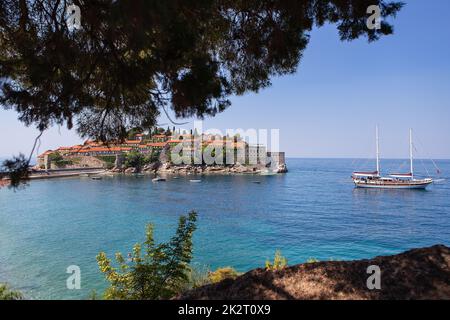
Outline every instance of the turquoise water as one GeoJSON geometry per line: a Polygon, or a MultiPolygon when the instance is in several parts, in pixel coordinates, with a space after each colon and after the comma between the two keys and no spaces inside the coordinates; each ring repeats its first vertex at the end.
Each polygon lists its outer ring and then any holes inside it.
{"type": "MultiPolygon", "coordinates": [[[[176,227],[178,216],[196,208],[199,214],[198,229],[195,234],[195,264],[200,267],[206,265],[215,268],[222,266],[233,266],[241,271],[263,266],[266,259],[273,257],[275,250],[279,248],[292,264],[303,262],[311,257],[319,259],[356,259],[396,253],[412,248],[440,243],[450,245],[450,188],[447,182],[434,185],[427,191],[407,190],[373,190],[355,189],[349,179],[351,171],[358,167],[355,160],[288,159],[289,174],[273,176],[202,176],[202,183],[190,183],[188,178],[169,180],[165,183],[152,183],[150,177],[114,177],[96,181],[86,178],[34,181],[24,190],[17,192],[0,188],[0,282],[8,282],[14,287],[24,291],[28,297],[38,299],[75,299],[86,298],[92,289],[102,290],[105,284],[96,264],[95,256],[101,250],[112,256],[117,250],[127,254],[135,242],[143,240],[145,223],[155,223],[157,240],[166,240],[172,235],[176,227]],[[66,285],[66,267],[77,264],[81,269],[81,290],[67,290],[66,285]],[[262,184],[251,183],[258,179],[262,184]]],[[[450,161],[439,161],[443,174],[442,178],[447,178],[450,171],[450,161]]],[[[383,167],[396,169],[403,161],[383,161],[383,167]]]]}

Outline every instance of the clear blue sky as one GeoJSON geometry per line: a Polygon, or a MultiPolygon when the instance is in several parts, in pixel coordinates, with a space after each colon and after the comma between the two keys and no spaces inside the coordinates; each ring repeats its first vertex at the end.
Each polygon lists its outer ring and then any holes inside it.
{"type": "MultiPolygon", "coordinates": [[[[380,137],[383,157],[404,159],[408,154],[408,128],[413,127],[420,140],[419,150],[424,156],[436,158],[450,158],[450,29],[449,25],[450,1],[446,0],[410,0],[394,22],[395,34],[369,45],[365,39],[349,42],[340,42],[335,26],[326,26],[311,32],[311,40],[296,74],[274,79],[272,87],[255,94],[232,98],[233,105],[223,113],[205,121],[204,126],[223,130],[227,128],[280,128],[281,147],[290,157],[371,157],[374,152],[374,126],[378,123],[380,127],[380,137]]],[[[15,112],[0,110],[0,156],[7,156],[21,152],[29,152],[36,133],[34,129],[26,128],[16,120],[15,112]]],[[[62,145],[72,145],[80,141],[75,132],[70,132],[63,128],[53,128],[44,134],[40,151],[62,145]]]]}

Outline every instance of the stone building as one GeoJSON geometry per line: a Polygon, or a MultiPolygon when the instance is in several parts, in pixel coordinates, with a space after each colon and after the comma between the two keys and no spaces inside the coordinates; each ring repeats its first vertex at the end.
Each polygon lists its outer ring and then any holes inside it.
{"type": "Polygon", "coordinates": [[[267,163],[267,151],[266,146],[262,145],[249,145],[247,149],[247,163],[251,165],[258,165],[256,164],[262,165],[266,165],[267,163]]]}
{"type": "Polygon", "coordinates": [[[281,166],[286,164],[285,161],[285,152],[267,152],[268,163],[270,163],[272,167],[276,167],[281,166]]]}

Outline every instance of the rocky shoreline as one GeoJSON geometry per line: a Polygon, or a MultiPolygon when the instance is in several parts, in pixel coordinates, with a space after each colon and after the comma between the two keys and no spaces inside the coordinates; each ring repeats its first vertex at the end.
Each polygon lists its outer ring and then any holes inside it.
{"type": "Polygon", "coordinates": [[[450,248],[442,244],[430,247],[410,250],[400,254],[389,256],[382,256],[367,260],[345,261],[329,261],[306,263],[287,267],[277,271],[258,269],[252,270],[234,279],[226,279],[216,284],[211,284],[197,288],[180,295],[176,299],[185,300],[252,300],[319,299],[330,300],[335,299],[342,300],[346,299],[355,300],[365,299],[376,300],[444,299],[450,300],[450,248]],[[367,271],[369,266],[378,266],[380,271],[380,288],[369,289],[367,283],[371,274],[367,271]]]}
{"type": "Polygon", "coordinates": [[[131,168],[115,167],[107,171],[110,173],[114,173],[135,174],[139,173],[148,174],[159,174],[163,175],[168,174],[218,174],[222,175],[231,174],[265,174],[266,172],[270,172],[274,174],[283,173],[287,173],[288,170],[285,164],[279,166],[272,171],[268,171],[268,169],[262,166],[254,166],[238,164],[232,165],[214,165],[210,166],[206,165],[173,165],[169,163],[152,163],[141,168],[129,167],[131,168]]]}
{"type": "MultiPolygon", "coordinates": [[[[215,165],[211,166],[205,165],[174,165],[167,163],[152,163],[141,168],[129,167],[130,168],[120,167],[114,167],[110,169],[85,167],[81,168],[66,168],[46,170],[39,170],[35,169],[30,172],[29,179],[34,180],[41,179],[60,178],[75,177],[87,175],[92,176],[106,176],[118,174],[141,174],[157,176],[176,175],[242,175],[246,174],[257,175],[268,175],[285,173],[289,172],[285,164],[279,166],[273,170],[269,171],[268,168],[261,166],[251,166],[238,164],[232,165],[215,165]]],[[[0,177],[0,185],[9,185],[9,179],[0,177]]]]}

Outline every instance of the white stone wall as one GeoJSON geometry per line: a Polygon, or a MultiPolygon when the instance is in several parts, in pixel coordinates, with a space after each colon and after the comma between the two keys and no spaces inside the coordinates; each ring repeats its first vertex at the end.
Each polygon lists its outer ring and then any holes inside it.
{"type": "Polygon", "coordinates": [[[271,166],[274,166],[285,165],[285,152],[267,152],[267,155],[269,159],[269,162],[271,162],[271,166]]]}

